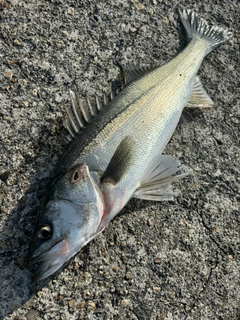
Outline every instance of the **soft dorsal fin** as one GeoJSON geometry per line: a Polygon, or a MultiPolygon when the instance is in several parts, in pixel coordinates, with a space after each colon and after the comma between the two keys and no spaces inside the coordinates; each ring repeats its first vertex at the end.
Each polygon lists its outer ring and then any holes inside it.
{"type": "Polygon", "coordinates": [[[188,102],[187,107],[193,107],[208,108],[213,106],[213,102],[211,98],[208,95],[203,87],[201,82],[198,76],[196,76],[195,81],[193,85],[192,93],[191,94],[188,102]]]}
{"type": "Polygon", "coordinates": [[[134,143],[131,137],[127,136],[126,136],[121,142],[118,146],[106,169],[101,178],[101,183],[112,183],[110,184],[116,185],[121,179],[129,168],[129,167],[132,163],[134,159],[135,151],[134,143]]]}

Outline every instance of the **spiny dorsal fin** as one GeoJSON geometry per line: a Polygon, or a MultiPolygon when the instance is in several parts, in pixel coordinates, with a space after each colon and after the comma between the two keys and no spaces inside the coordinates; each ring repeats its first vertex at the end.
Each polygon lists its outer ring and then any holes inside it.
{"type": "Polygon", "coordinates": [[[138,65],[131,65],[127,67],[122,67],[123,77],[124,81],[123,81],[125,86],[126,85],[140,77],[150,71],[159,66],[159,64],[151,65],[152,66],[141,64],[138,65]]]}
{"type": "Polygon", "coordinates": [[[80,99],[78,95],[71,90],[69,90],[71,102],[71,107],[66,108],[67,118],[64,122],[64,127],[68,130],[69,134],[66,140],[70,141],[78,134],[80,130],[84,128],[94,116],[97,113],[122,90],[124,86],[150,71],[159,66],[159,64],[156,64],[152,66],[142,65],[133,65],[126,68],[122,68],[122,74],[119,80],[121,85],[114,90],[112,89],[109,94],[103,94],[102,98],[97,97],[91,101],[89,98],[84,99],[80,99]]]}
{"type": "Polygon", "coordinates": [[[121,141],[121,142],[118,146],[105,171],[102,177],[101,178],[101,183],[110,183],[114,185],[116,185],[121,179],[129,168],[129,167],[132,163],[134,159],[135,151],[134,143],[131,137],[127,136],[121,141]]]}
{"type": "Polygon", "coordinates": [[[195,81],[193,85],[192,93],[191,94],[188,102],[187,107],[193,107],[208,108],[213,106],[213,102],[211,98],[208,95],[203,87],[201,82],[198,76],[196,76],[195,81]]]}
{"type": "Polygon", "coordinates": [[[67,118],[63,123],[66,129],[68,130],[69,134],[67,137],[68,140],[71,141],[85,125],[86,122],[88,118],[87,114],[83,105],[80,101],[75,93],[71,90],[69,90],[70,97],[71,101],[71,107],[65,108],[65,109],[67,113],[67,118]]]}
{"type": "Polygon", "coordinates": [[[96,96],[95,99],[90,99],[88,98],[84,99],[80,99],[78,95],[71,90],[69,90],[71,102],[71,107],[65,108],[67,115],[67,119],[63,123],[66,129],[68,130],[69,134],[67,137],[67,140],[70,141],[78,134],[80,130],[84,128],[95,115],[110,101],[114,98],[115,94],[112,90],[108,96],[105,93],[102,98],[96,96]]]}

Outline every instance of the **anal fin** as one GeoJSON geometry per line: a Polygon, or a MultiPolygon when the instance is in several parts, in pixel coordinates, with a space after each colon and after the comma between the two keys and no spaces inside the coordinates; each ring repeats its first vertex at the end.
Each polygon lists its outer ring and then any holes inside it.
{"type": "Polygon", "coordinates": [[[187,107],[193,107],[208,108],[213,106],[213,102],[211,98],[208,95],[203,87],[201,82],[198,76],[196,76],[192,91],[188,102],[187,107]]]}
{"type": "Polygon", "coordinates": [[[171,183],[176,180],[184,177],[188,175],[188,173],[184,173],[177,175],[173,176],[174,174],[182,169],[180,162],[167,155],[158,155],[153,161],[146,172],[140,185],[136,190],[132,198],[138,198],[146,200],[161,201],[168,200],[173,200],[173,192],[172,188],[171,183]]]}

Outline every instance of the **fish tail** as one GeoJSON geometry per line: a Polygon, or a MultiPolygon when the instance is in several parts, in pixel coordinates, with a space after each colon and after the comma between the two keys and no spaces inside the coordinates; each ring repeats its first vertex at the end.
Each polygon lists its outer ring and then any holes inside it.
{"type": "Polygon", "coordinates": [[[179,11],[181,20],[186,30],[187,35],[189,39],[196,37],[203,39],[207,41],[209,45],[209,50],[208,48],[207,54],[217,47],[223,43],[232,36],[232,33],[226,29],[213,25],[209,25],[205,19],[201,18],[198,14],[191,10],[180,6],[179,11]]]}

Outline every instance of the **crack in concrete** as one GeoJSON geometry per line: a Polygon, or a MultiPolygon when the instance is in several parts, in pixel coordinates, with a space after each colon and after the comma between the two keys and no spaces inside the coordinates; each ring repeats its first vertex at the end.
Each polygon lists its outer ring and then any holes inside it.
{"type": "Polygon", "coordinates": [[[190,316],[192,311],[196,306],[199,300],[200,295],[205,291],[208,286],[209,283],[212,275],[212,271],[218,266],[219,262],[218,262],[213,269],[211,266],[210,269],[208,277],[206,281],[205,285],[203,285],[202,290],[200,290],[196,297],[195,296],[194,301],[188,312],[189,313],[185,316],[184,320],[187,320],[189,316],[190,316]]]}

